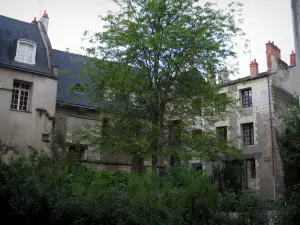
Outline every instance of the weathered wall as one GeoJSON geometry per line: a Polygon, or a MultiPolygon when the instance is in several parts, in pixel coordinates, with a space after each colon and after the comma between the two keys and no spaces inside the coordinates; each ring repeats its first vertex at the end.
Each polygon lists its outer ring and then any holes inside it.
{"type": "MultiPolygon", "coordinates": [[[[56,127],[66,135],[67,141],[69,143],[74,143],[76,140],[76,134],[74,135],[78,129],[85,129],[90,126],[94,126],[97,122],[97,126],[101,130],[102,124],[102,119],[110,116],[95,110],[81,109],[77,107],[69,107],[66,105],[62,105],[58,104],[56,109],[55,120],[56,127]]],[[[112,155],[107,152],[103,152],[101,153],[93,148],[93,147],[89,145],[85,157],[82,161],[82,163],[86,163],[89,167],[97,169],[101,169],[105,168],[108,169],[113,170],[117,169],[126,171],[130,170],[131,166],[132,156],[120,153],[112,155]]],[[[145,159],[143,164],[147,167],[151,167],[151,159],[145,159]]],[[[158,161],[158,165],[166,164],[165,158],[159,157],[158,161]]],[[[81,139],[81,144],[86,144],[88,143],[81,139]]],[[[102,131],[99,129],[99,133],[102,131]]]]}
{"type": "MultiPolygon", "coordinates": [[[[104,113],[102,114],[97,111],[83,109],[72,107],[61,106],[57,106],[56,115],[55,114],[56,127],[66,135],[67,141],[69,143],[74,143],[76,140],[76,135],[73,134],[79,129],[85,129],[90,126],[94,126],[98,122],[97,126],[101,129],[102,125],[102,119],[108,117],[108,115],[104,113]]],[[[123,155],[125,154],[112,155],[105,152],[103,153],[93,150],[92,146],[89,146],[87,152],[85,160],[91,162],[98,163],[99,164],[103,163],[107,163],[106,167],[107,167],[109,163],[127,164],[131,163],[131,156],[123,155]]],[[[83,140],[80,142],[83,144],[87,143],[83,140]]],[[[99,133],[101,132],[99,129],[99,133]]]]}
{"type": "MultiPolygon", "coordinates": [[[[233,99],[237,100],[237,109],[232,109],[232,111],[227,118],[214,124],[217,127],[225,126],[229,127],[228,132],[228,140],[234,141],[236,145],[244,150],[243,154],[245,158],[255,158],[256,174],[256,178],[249,178],[248,183],[251,188],[258,190],[261,195],[266,196],[273,196],[272,187],[272,170],[271,143],[270,120],[269,110],[268,87],[268,76],[264,77],[243,82],[232,85],[225,86],[222,91],[228,93],[233,99]],[[254,127],[254,145],[243,146],[242,141],[242,123],[253,123],[254,127]],[[252,88],[252,107],[243,109],[241,106],[241,90],[247,88],[252,88]]],[[[272,104],[271,107],[272,114],[274,117],[274,107],[272,104]]]]}
{"type": "Polygon", "coordinates": [[[39,149],[49,150],[49,143],[43,142],[42,139],[42,134],[50,134],[52,130],[52,124],[55,113],[56,101],[57,81],[53,78],[4,68],[0,68],[0,100],[1,104],[0,109],[0,139],[13,150],[20,151],[26,151],[28,146],[33,146],[39,149]],[[31,92],[29,96],[29,110],[26,112],[11,110],[12,89],[14,80],[17,80],[32,83],[31,92]]]}

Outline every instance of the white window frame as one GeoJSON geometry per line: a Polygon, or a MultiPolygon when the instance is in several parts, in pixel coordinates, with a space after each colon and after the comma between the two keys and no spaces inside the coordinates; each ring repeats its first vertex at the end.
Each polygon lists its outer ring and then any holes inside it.
{"type": "MultiPolygon", "coordinates": [[[[26,63],[23,59],[23,61],[18,60],[18,54],[20,43],[21,43],[33,46],[32,58],[30,63],[29,64],[34,65],[36,64],[35,57],[36,59],[36,48],[37,44],[34,42],[29,40],[23,39],[18,39],[17,44],[16,54],[15,57],[15,61],[19,62],[28,64],[29,63],[26,63]]],[[[24,58],[26,54],[26,49],[25,47],[24,58]]]]}
{"type": "Polygon", "coordinates": [[[32,84],[28,83],[29,82],[24,82],[16,80],[14,80],[13,84],[18,83],[16,84],[23,85],[21,84],[25,85],[29,85],[29,88],[27,89],[19,87],[14,87],[13,85],[13,90],[18,90],[18,96],[17,109],[14,109],[12,106],[13,97],[13,93],[12,91],[11,106],[11,110],[20,111],[30,112],[29,107],[30,96],[31,92],[32,84]],[[21,93],[21,91],[27,92],[28,93],[27,98],[26,106],[26,110],[20,109],[21,93]]]}

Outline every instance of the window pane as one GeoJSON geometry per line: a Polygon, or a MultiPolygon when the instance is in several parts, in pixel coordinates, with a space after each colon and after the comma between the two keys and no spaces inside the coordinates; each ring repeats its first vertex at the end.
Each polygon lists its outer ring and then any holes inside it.
{"type": "Polygon", "coordinates": [[[34,53],[35,46],[32,44],[21,42],[19,42],[17,51],[16,56],[16,60],[22,62],[30,64],[32,63],[32,61],[34,53]]]}
{"type": "Polygon", "coordinates": [[[245,124],[241,125],[243,126],[243,137],[244,145],[253,145],[254,143],[254,134],[253,123],[248,123],[250,124],[245,124]]]}
{"type": "Polygon", "coordinates": [[[250,89],[246,89],[248,90],[242,90],[242,107],[245,108],[252,107],[252,90],[250,89]]]}
{"type": "Polygon", "coordinates": [[[13,86],[12,95],[11,108],[14,109],[18,110],[25,111],[28,109],[28,99],[29,93],[28,88],[29,90],[29,84],[20,83],[14,82],[13,86]]]}

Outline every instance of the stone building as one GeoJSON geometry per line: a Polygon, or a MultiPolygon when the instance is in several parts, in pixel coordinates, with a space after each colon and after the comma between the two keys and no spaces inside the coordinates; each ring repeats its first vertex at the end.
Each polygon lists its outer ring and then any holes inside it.
{"type": "MultiPolygon", "coordinates": [[[[49,15],[45,12],[40,20],[28,23],[3,16],[0,16],[0,98],[1,102],[0,113],[0,153],[4,159],[15,152],[26,151],[30,146],[49,151],[51,146],[51,135],[55,127],[66,135],[69,150],[74,150],[76,139],[73,134],[74,130],[81,129],[86,125],[93,125],[96,119],[105,124],[108,115],[102,114],[88,104],[88,99],[82,98],[82,92],[79,75],[84,69],[84,65],[89,62],[87,57],[52,49],[50,41],[47,34],[49,21],[49,15]]],[[[276,135],[284,129],[278,117],[281,108],[295,100],[294,93],[298,93],[299,75],[296,69],[296,58],[295,53],[291,54],[290,66],[282,61],[280,50],[273,42],[267,42],[266,47],[266,54],[268,71],[259,73],[258,63],[254,60],[250,65],[250,75],[244,78],[229,81],[227,77],[223,77],[222,92],[237,100],[237,106],[240,110],[232,112],[225,118],[214,124],[210,124],[211,128],[223,135],[225,139],[234,141],[237,145],[245,150],[241,157],[245,160],[246,164],[237,163],[237,168],[243,185],[255,189],[263,195],[272,196],[281,191],[282,183],[282,174],[276,141],[276,135]]],[[[80,150],[77,159],[93,168],[119,169],[129,171],[131,166],[131,158],[125,155],[114,157],[92,151],[93,147],[80,142],[80,150]]],[[[197,159],[190,161],[192,166],[199,166],[211,173],[212,163],[199,164],[197,159]]],[[[221,158],[221,166],[226,166],[226,160],[221,158]]]]}
{"type": "MultiPolygon", "coordinates": [[[[276,139],[277,135],[285,129],[278,117],[282,108],[297,100],[295,94],[299,93],[299,87],[300,77],[296,69],[295,53],[290,54],[290,66],[281,60],[281,55],[280,50],[274,43],[269,41],[266,45],[266,55],[268,71],[259,73],[259,69],[258,64],[255,59],[250,64],[250,75],[240,79],[228,81],[225,76],[225,82],[221,83],[222,88],[222,92],[236,100],[237,104],[237,109],[229,113],[227,117],[215,123],[213,127],[224,139],[233,141],[239,147],[244,151],[240,158],[245,159],[245,163],[237,163],[236,166],[237,175],[242,185],[257,190],[261,195],[273,197],[282,192],[283,184],[283,173],[281,167],[281,162],[276,139]]],[[[234,162],[226,163],[225,159],[220,158],[223,162],[220,167],[228,165],[232,166],[234,162]]]]}
{"type": "MultiPolygon", "coordinates": [[[[22,151],[26,145],[26,147],[30,146],[45,150],[49,149],[51,139],[50,135],[53,128],[56,104],[57,82],[56,72],[51,55],[52,48],[48,38],[46,28],[42,22],[34,20],[32,24],[5,17],[0,15],[0,100],[1,104],[0,111],[0,124],[1,154],[10,155],[11,150],[18,152],[22,151]]],[[[49,20],[46,11],[43,16],[43,20],[49,20]]]]}

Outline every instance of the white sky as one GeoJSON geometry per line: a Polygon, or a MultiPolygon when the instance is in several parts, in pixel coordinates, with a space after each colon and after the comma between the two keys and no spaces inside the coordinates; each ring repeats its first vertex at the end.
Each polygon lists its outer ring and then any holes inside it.
{"type": "MultiPolygon", "coordinates": [[[[46,9],[49,15],[49,35],[53,48],[61,50],[68,48],[75,53],[83,46],[82,39],[84,30],[88,30],[95,32],[101,30],[101,23],[97,15],[105,15],[107,10],[113,11],[118,9],[116,5],[110,0],[83,0],[85,1],[74,0],[0,0],[0,14],[6,16],[28,22],[31,22],[36,15],[37,19],[42,10],[46,9]]],[[[269,40],[273,41],[281,50],[281,56],[283,60],[289,64],[289,56],[294,47],[290,0],[239,0],[244,4],[243,11],[243,17],[244,21],[242,28],[246,34],[245,38],[251,40],[251,51],[252,61],[255,57],[259,65],[259,72],[266,71],[265,43],[269,40]]],[[[238,49],[239,55],[238,59],[240,69],[238,77],[248,76],[249,72],[250,54],[243,54],[243,49],[238,49]]],[[[231,0],[215,0],[223,5],[231,0]]]]}

